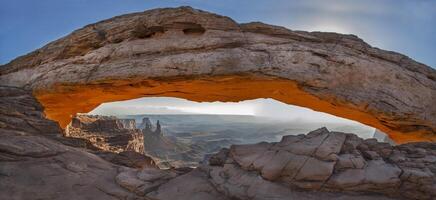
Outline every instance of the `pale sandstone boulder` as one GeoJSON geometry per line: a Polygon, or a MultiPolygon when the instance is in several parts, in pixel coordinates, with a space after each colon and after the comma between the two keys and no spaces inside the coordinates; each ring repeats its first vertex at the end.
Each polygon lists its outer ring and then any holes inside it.
{"type": "Polygon", "coordinates": [[[333,172],[335,162],[328,162],[319,160],[315,158],[309,158],[304,164],[295,178],[295,180],[300,181],[326,181],[330,176],[333,172]]]}
{"type": "Polygon", "coordinates": [[[263,167],[264,167],[272,162],[271,161],[275,155],[277,153],[274,151],[269,150],[265,151],[259,156],[255,159],[253,163],[251,168],[260,171],[262,171],[263,167]]]}
{"type": "Polygon", "coordinates": [[[334,188],[343,189],[361,184],[363,184],[363,183],[365,179],[365,171],[362,169],[347,169],[343,171],[333,175],[329,180],[327,183],[329,187],[329,185],[331,185],[330,187],[334,188]]]}
{"type": "Polygon", "coordinates": [[[365,181],[371,184],[377,185],[382,184],[386,186],[388,185],[397,186],[401,183],[399,177],[402,172],[400,168],[395,165],[390,164],[385,162],[381,160],[371,160],[373,161],[369,161],[367,166],[365,169],[365,181]]]}
{"type": "Polygon", "coordinates": [[[283,149],[295,154],[300,155],[305,155],[309,156],[314,154],[317,149],[324,141],[328,136],[329,131],[325,128],[321,128],[321,129],[316,130],[309,133],[301,140],[290,145],[288,145],[282,148],[283,149]]]}
{"type": "Polygon", "coordinates": [[[146,168],[138,170],[139,169],[124,168],[120,168],[120,173],[115,177],[115,181],[122,187],[132,192],[133,192],[139,196],[146,196],[147,194],[156,190],[163,184],[167,182],[171,179],[176,177],[180,175],[173,171],[167,170],[163,170],[151,168],[146,168]]]}
{"type": "Polygon", "coordinates": [[[216,190],[209,182],[207,178],[207,174],[201,172],[197,170],[193,170],[193,171],[186,174],[173,179],[161,186],[155,191],[147,195],[153,199],[168,200],[172,200],[176,199],[181,200],[203,200],[207,199],[214,200],[228,200],[229,198],[216,191],[216,190]]]}
{"type": "Polygon", "coordinates": [[[283,185],[278,182],[274,182],[263,179],[257,174],[249,171],[245,171],[234,165],[230,164],[226,164],[222,167],[207,167],[210,177],[210,181],[216,188],[219,191],[230,198],[239,199],[271,200],[291,200],[295,199],[304,200],[313,200],[324,199],[328,200],[341,199],[378,200],[386,200],[391,198],[379,195],[369,195],[367,194],[353,195],[341,193],[335,193],[311,191],[310,192],[298,190],[290,190],[288,186],[283,185]]]}
{"type": "Polygon", "coordinates": [[[242,168],[247,169],[252,165],[254,161],[264,153],[264,152],[272,145],[265,142],[262,142],[262,143],[250,145],[233,145],[230,149],[230,155],[231,153],[233,159],[240,164],[242,168]]]}
{"type": "Polygon", "coordinates": [[[341,154],[338,158],[338,163],[337,161],[336,167],[337,169],[352,168],[360,169],[364,167],[366,164],[366,162],[364,158],[359,154],[341,154]]]}
{"type": "Polygon", "coordinates": [[[317,149],[314,155],[316,157],[320,159],[325,159],[328,161],[332,161],[338,159],[332,155],[339,154],[339,153],[342,148],[344,142],[347,136],[343,133],[338,133],[334,134],[330,134],[322,143],[317,149]]]}
{"type": "Polygon", "coordinates": [[[293,180],[303,166],[309,158],[310,157],[306,156],[297,155],[294,154],[290,156],[289,155],[288,162],[285,167],[282,171],[282,176],[287,179],[293,180]]]}
{"type": "MultiPolygon", "coordinates": [[[[281,199],[293,196],[281,187],[296,188],[313,191],[336,192],[362,195],[372,193],[398,198],[423,199],[431,199],[435,198],[433,189],[436,185],[435,167],[436,161],[436,149],[432,143],[415,143],[396,146],[392,146],[387,143],[380,143],[372,139],[364,140],[350,134],[331,132],[323,127],[306,135],[286,136],[278,143],[264,143],[245,145],[235,145],[231,147],[229,152],[224,151],[219,153],[220,165],[202,166],[210,174],[212,183],[216,186],[217,190],[223,192],[230,197],[245,199],[255,198],[264,199],[281,199]],[[250,159],[246,160],[242,159],[242,155],[247,155],[250,159]],[[278,192],[268,192],[269,190],[278,192]]],[[[304,194],[299,194],[299,198],[304,198],[304,194]]]]}
{"type": "Polygon", "coordinates": [[[290,161],[289,158],[292,158],[293,154],[286,151],[277,151],[268,163],[264,164],[264,165],[261,170],[261,173],[262,177],[268,180],[275,180],[281,176],[283,170],[290,161]]]}

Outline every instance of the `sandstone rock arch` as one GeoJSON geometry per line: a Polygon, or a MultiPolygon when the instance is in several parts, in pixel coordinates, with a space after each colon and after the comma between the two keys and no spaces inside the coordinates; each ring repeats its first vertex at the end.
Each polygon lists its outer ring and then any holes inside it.
{"type": "Polygon", "coordinates": [[[238,24],[229,18],[186,7],[167,9],[158,9],[120,16],[86,26],[29,54],[18,58],[0,68],[0,84],[31,89],[44,107],[48,118],[58,121],[63,127],[69,120],[70,116],[78,112],[87,112],[101,103],[147,96],[166,96],[179,97],[197,101],[237,101],[248,99],[269,97],[286,103],[307,107],[358,121],[385,131],[397,142],[422,141],[436,141],[436,73],[434,69],[414,61],[406,56],[372,47],[354,35],[344,35],[332,33],[293,31],[280,27],[258,23],[238,24]]]}

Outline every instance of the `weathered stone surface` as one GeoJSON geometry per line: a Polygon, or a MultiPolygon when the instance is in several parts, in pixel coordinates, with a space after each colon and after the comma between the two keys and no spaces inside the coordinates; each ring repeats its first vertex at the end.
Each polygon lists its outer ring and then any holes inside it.
{"type": "Polygon", "coordinates": [[[45,119],[40,105],[32,96],[30,92],[18,88],[0,87],[0,111],[0,122],[4,125],[0,127],[0,199],[20,200],[25,199],[122,199],[137,198],[135,194],[129,192],[115,183],[114,179],[118,172],[116,166],[85,150],[86,145],[81,145],[80,141],[62,137],[61,129],[55,122],[45,119]],[[63,145],[70,144],[78,145],[80,149],[63,145]]]}
{"type": "Polygon", "coordinates": [[[245,169],[249,169],[252,164],[272,145],[265,142],[262,142],[262,143],[250,145],[232,145],[230,149],[230,153],[232,157],[241,167],[245,169]]]}
{"type": "MultiPolygon", "coordinates": [[[[213,165],[205,167],[218,191],[224,192],[227,196],[239,199],[281,199],[296,194],[290,194],[288,190],[282,188],[298,188],[312,191],[356,193],[359,195],[373,193],[398,198],[421,199],[432,199],[436,197],[432,190],[436,185],[435,166],[436,161],[435,152],[436,148],[433,143],[415,143],[393,146],[387,143],[380,143],[372,139],[364,140],[349,134],[328,131],[324,127],[306,135],[290,136],[283,137],[281,141],[276,143],[264,143],[245,145],[235,145],[230,147],[230,153],[225,156],[219,154],[220,160],[219,165],[213,165]]],[[[298,198],[305,198],[304,194],[298,194],[298,198]]],[[[325,192],[326,198],[330,198],[325,192]]]]}
{"type": "Polygon", "coordinates": [[[323,142],[328,138],[329,134],[328,130],[326,128],[322,128],[317,130],[316,130],[309,133],[307,135],[304,139],[287,146],[283,147],[283,149],[298,155],[305,155],[309,156],[314,154],[323,142]]]}
{"type": "Polygon", "coordinates": [[[372,161],[368,162],[368,165],[365,169],[365,181],[372,184],[376,185],[381,184],[388,185],[397,186],[401,183],[399,177],[401,173],[401,169],[395,165],[389,164],[383,161],[379,160],[375,161],[372,161]]]}
{"type": "Polygon", "coordinates": [[[218,191],[231,199],[249,199],[262,200],[297,199],[301,200],[334,199],[354,199],[369,200],[392,199],[379,195],[372,195],[364,194],[356,195],[341,193],[335,193],[311,191],[292,190],[288,187],[277,182],[274,182],[263,179],[256,173],[244,170],[232,164],[227,164],[222,167],[208,167],[207,169],[210,177],[210,181],[218,191]]]}
{"type": "Polygon", "coordinates": [[[331,155],[339,154],[340,151],[347,136],[343,133],[339,133],[335,134],[330,134],[322,143],[316,150],[314,156],[320,159],[325,159],[328,161],[332,161],[337,159],[336,157],[331,155]]]}
{"type": "Polygon", "coordinates": [[[362,122],[386,132],[397,142],[435,140],[436,124],[436,74],[435,70],[400,54],[372,47],[356,36],[332,33],[293,31],[280,27],[259,23],[238,24],[229,18],[186,7],[165,9],[158,9],[116,17],[86,26],[33,52],[18,58],[0,68],[0,84],[33,89],[37,97],[46,108],[48,117],[59,122],[63,128],[69,123],[70,116],[80,112],[87,112],[103,102],[128,99],[146,96],[173,96],[199,101],[236,101],[247,99],[270,97],[288,103],[307,107],[362,122]],[[261,90],[250,88],[259,83],[263,85],[261,90]]]}
{"type": "Polygon", "coordinates": [[[366,164],[366,162],[364,158],[359,154],[342,154],[338,157],[338,161],[336,165],[336,168],[340,169],[347,168],[354,168],[359,169],[363,168],[366,164]]]}
{"type": "Polygon", "coordinates": [[[289,158],[293,157],[292,153],[287,152],[282,150],[277,152],[272,156],[270,161],[267,163],[265,163],[261,170],[262,177],[268,180],[275,180],[280,177],[281,174],[283,170],[289,161],[289,158]]]}
{"type": "Polygon", "coordinates": [[[145,168],[140,170],[128,168],[120,168],[120,173],[116,176],[115,181],[122,187],[140,196],[144,196],[151,192],[156,190],[163,184],[167,182],[171,179],[177,177],[178,173],[168,170],[163,170],[151,168],[145,168]]]}
{"type": "Polygon", "coordinates": [[[103,150],[111,152],[118,153],[125,151],[134,151],[143,154],[144,152],[144,137],[142,133],[139,129],[136,129],[136,125],[130,121],[117,119],[116,117],[112,117],[95,115],[78,114],[72,118],[71,123],[66,127],[65,136],[69,137],[85,139],[91,142],[95,146],[103,150]]]}
{"type": "Polygon", "coordinates": [[[298,174],[300,170],[309,158],[308,156],[294,155],[293,155],[288,158],[289,160],[282,172],[282,176],[286,179],[290,179],[290,180],[294,179],[297,174],[298,174]]]}
{"type": "Polygon", "coordinates": [[[309,158],[304,164],[300,170],[295,178],[296,180],[307,181],[325,181],[330,177],[333,172],[335,162],[331,162],[321,161],[315,158],[309,158]]]}
{"type": "Polygon", "coordinates": [[[228,150],[224,150],[210,158],[217,160],[216,165],[202,165],[196,169],[178,169],[160,170],[156,168],[148,168],[136,169],[115,165],[100,158],[105,152],[67,146],[62,144],[70,138],[59,137],[62,133],[44,134],[42,124],[46,125],[48,130],[61,130],[43,116],[39,105],[29,92],[18,88],[0,87],[0,93],[10,95],[1,97],[0,106],[8,105],[13,116],[0,112],[0,121],[4,124],[0,130],[0,199],[185,199],[257,199],[262,200],[295,199],[358,199],[367,200],[399,198],[420,199],[435,199],[436,147],[434,143],[412,143],[392,147],[372,140],[363,140],[346,133],[341,150],[332,148],[328,138],[337,138],[330,141],[340,141],[344,134],[331,132],[325,129],[319,129],[307,135],[287,136],[277,143],[262,143],[250,145],[235,145],[228,150]],[[305,155],[294,154],[295,148],[288,148],[292,145],[301,146],[297,143],[308,144],[316,150],[302,151],[305,155]],[[380,153],[388,149],[392,152],[376,159],[362,156],[364,150],[380,153]],[[266,151],[272,157],[266,162],[257,162],[266,151]],[[37,129],[26,125],[29,120],[42,125],[37,129]],[[322,154],[317,154],[317,149],[324,149],[322,154]],[[333,156],[339,159],[328,160],[333,156]],[[336,163],[332,170],[331,163],[336,163]],[[318,142],[320,138],[324,138],[322,142],[318,142]],[[321,148],[325,144],[328,148],[321,148]]]}
{"type": "Polygon", "coordinates": [[[193,171],[186,174],[173,179],[163,185],[157,190],[149,194],[148,196],[155,199],[168,200],[172,200],[176,199],[183,200],[202,200],[206,199],[215,200],[227,200],[228,198],[220,193],[211,185],[207,179],[207,174],[201,172],[197,170],[193,170],[193,171]]]}
{"type": "Polygon", "coordinates": [[[135,151],[124,151],[119,153],[115,153],[106,151],[94,151],[91,153],[93,153],[110,162],[115,164],[129,167],[134,168],[157,168],[157,165],[154,160],[150,157],[135,151]]]}
{"type": "MultiPolygon", "coordinates": [[[[136,171],[132,170],[125,170],[117,175],[115,179],[116,183],[130,191],[133,192],[141,193],[141,191],[139,191],[139,188],[144,185],[144,182],[140,180],[140,179],[136,177],[136,171]]],[[[144,195],[146,194],[142,194],[140,195],[144,195]]]]}
{"type": "Polygon", "coordinates": [[[334,175],[329,179],[328,184],[332,186],[331,187],[335,188],[342,189],[349,187],[358,185],[363,183],[365,179],[365,171],[361,169],[347,169],[334,175]]]}

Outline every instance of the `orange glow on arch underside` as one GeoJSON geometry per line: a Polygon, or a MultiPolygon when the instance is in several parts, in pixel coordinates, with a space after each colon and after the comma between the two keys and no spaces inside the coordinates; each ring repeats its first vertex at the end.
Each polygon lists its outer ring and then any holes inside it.
{"type": "Polygon", "coordinates": [[[395,141],[399,143],[428,140],[434,140],[434,137],[428,138],[422,132],[404,133],[393,130],[383,125],[380,121],[370,114],[352,108],[348,105],[341,105],[340,102],[332,104],[335,99],[321,99],[299,88],[295,82],[289,80],[269,77],[265,76],[243,75],[232,75],[232,76],[194,77],[177,77],[165,79],[153,79],[137,81],[131,79],[122,81],[118,80],[115,81],[111,80],[92,84],[82,85],[59,85],[49,90],[38,90],[33,92],[36,97],[45,108],[45,113],[48,118],[59,122],[60,126],[64,128],[70,121],[72,116],[78,113],[86,113],[91,111],[102,103],[109,102],[133,99],[143,97],[176,97],[199,102],[211,102],[215,101],[232,102],[261,98],[271,98],[289,104],[310,108],[314,110],[361,122],[362,123],[379,129],[385,132],[395,141]]]}

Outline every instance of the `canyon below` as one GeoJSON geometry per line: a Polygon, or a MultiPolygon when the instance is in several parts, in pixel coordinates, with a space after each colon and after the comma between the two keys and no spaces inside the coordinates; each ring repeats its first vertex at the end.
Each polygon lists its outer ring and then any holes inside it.
{"type": "Polygon", "coordinates": [[[354,199],[361,200],[420,199],[431,200],[436,198],[436,71],[401,54],[372,47],[356,36],[333,33],[297,31],[258,22],[239,24],[227,17],[188,7],[152,9],[151,10],[119,16],[88,25],[35,51],[20,57],[0,67],[0,199],[72,199],[221,200],[354,199]],[[260,98],[271,98],[287,104],[305,107],[356,121],[375,128],[373,132],[337,125],[333,129],[299,122],[280,122],[244,116],[158,115],[105,116],[86,114],[103,103],[132,99],[141,97],[176,97],[201,102],[232,102],[260,98]]]}
{"type": "MultiPolygon", "coordinates": [[[[284,136],[291,135],[305,134],[323,125],[318,123],[301,120],[287,120],[283,121],[265,117],[245,115],[211,115],[199,114],[145,115],[107,116],[84,114],[77,114],[65,130],[65,137],[84,139],[90,142],[99,149],[116,153],[127,151],[132,151],[150,156],[160,168],[171,168],[196,167],[210,155],[216,153],[223,148],[228,148],[234,144],[253,144],[261,142],[279,142],[284,136]]],[[[343,132],[354,133],[367,139],[376,137],[374,130],[369,127],[363,127],[355,124],[335,122],[337,123],[325,123],[330,129],[343,132]]],[[[379,142],[385,142],[384,137],[386,137],[385,133],[380,133],[379,142]]]]}

